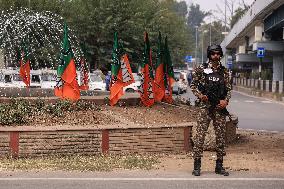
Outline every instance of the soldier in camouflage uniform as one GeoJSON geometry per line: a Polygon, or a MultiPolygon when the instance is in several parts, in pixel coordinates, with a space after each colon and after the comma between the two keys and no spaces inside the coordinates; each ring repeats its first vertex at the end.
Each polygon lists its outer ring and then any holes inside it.
{"type": "Polygon", "coordinates": [[[226,176],[230,175],[223,167],[223,156],[225,156],[225,133],[226,113],[228,113],[226,109],[228,103],[231,96],[231,88],[229,75],[228,71],[225,67],[220,64],[220,59],[223,55],[222,49],[220,45],[212,45],[207,48],[207,55],[209,62],[201,65],[195,69],[195,73],[193,75],[193,79],[190,87],[195,96],[197,96],[200,102],[199,105],[200,112],[199,110],[197,125],[196,134],[193,140],[194,144],[193,150],[194,164],[194,169],[192,174],[196,176],[200,176],[201,166],[201,159],[203,152],[203,146],[205,138],[205,134],[209,126],[210,121],[213,120],[213,124],[216,136],[216,149],[217,157],[215,171],[216,174],[220,174],[226,176]],[[214,104],[210,98],[210,94],[207,89],[212,85],[217,94],[218,93],[217,103],[214,104]]]}

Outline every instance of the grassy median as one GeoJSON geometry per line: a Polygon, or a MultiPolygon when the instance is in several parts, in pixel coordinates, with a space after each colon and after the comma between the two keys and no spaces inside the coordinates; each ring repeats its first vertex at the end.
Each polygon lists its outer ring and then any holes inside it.
{"type": "Polygon", "coordinates": [[[74,170],[79,171],[110,171],[116,169],[141,169],[146,170],[155,169],[155,165],[159,163],[157,156],[143,155],[125,155],[121,156],[115,155],[106,155],[108,156],[101,155],[96,156],[66,156],[62,157],[58,156],[40,157],[36,158],[21,158],[17,159],[9,158],[4,158],[0,159],[0,170],[63,170],[70,171],[74,170]]]}

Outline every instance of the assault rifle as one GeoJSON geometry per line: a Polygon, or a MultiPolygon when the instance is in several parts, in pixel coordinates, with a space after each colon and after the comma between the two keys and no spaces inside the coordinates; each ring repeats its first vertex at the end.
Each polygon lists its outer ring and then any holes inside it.
{"type": "MultiPolygon", "coordinates": [[[[212,86],[208,85],[205,86],[201,84],[199,84],[198,87],[199,90],[202,94],[207,96],[208,98],[209,104],[210,102],[209,113],[211,113],[212,114],[216,108],[216,107],[220,102],[220,100],[224,100],[225,98],[225,93],[226,95],[225,89],[220,89],[220,87],[219,86],[211,85],[212,86]]],[[[230,114],[226,108],[221,109],[217,110],[222,114],[226,116],[230,116],[230,114]]]]}

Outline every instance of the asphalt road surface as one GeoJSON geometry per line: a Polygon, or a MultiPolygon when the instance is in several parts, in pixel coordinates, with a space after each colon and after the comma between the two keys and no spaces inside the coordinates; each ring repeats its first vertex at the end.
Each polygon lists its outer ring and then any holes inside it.
{"type": "MultiPolygon", "coordinates": [[[[234,91],[232,93],[232,97],[229,104],[228,108],[229,112],[234,114],[238,116],[239,122],[239,128],[248,129],[258,130],[277,131],[284,132],[284,103],[279,102],[258,97],[251,96],[234,91]]],[[[182,93],[182,97],[191,99],[191,102],[193,105],[196,98],[192,93],[188,87],[188,92],[183,94],[182,93]]]]}
{"type": "Polygon", "coordinates": [[[57,172],[21,172],[19,175],[17,172],[6,174],[1,173],[0,180],[0,189],[28,189],[58,189],[73,189],[77,188],[82,189],[141,189],[147,189],[151,188],[158,189],[188,189],[192,188],[197,189],[210,189],[214,188],[223,189],[284,189],[284,175],[262,175],[234,174],[228,177],[220,176],[213,173],[205,173],[199,177],[195,177],[190,174],[190,171],[186,173],[182,172],[168,173],[162,173],[154,171],[129,171],[125,171],[105,173],[93,173],[83,172],[79,173],[57,172]]]}

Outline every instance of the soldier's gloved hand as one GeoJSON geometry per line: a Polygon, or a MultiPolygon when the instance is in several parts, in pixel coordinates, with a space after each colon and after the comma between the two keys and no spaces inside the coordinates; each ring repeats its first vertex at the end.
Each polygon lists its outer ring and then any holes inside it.
{"type": "Polygon", "coordinates": [[[208,97],[205,95],[201,94],[199,97],[201,101],[207,102],[208,101],[208,97]]]}
{"type": "Polygon", "coordinates": [[[226,100],[220,100],[219,104],[217,106],[218,109],[222,109],[226,108],[227,104],[228,106],[228,101],[226,100]]]}

